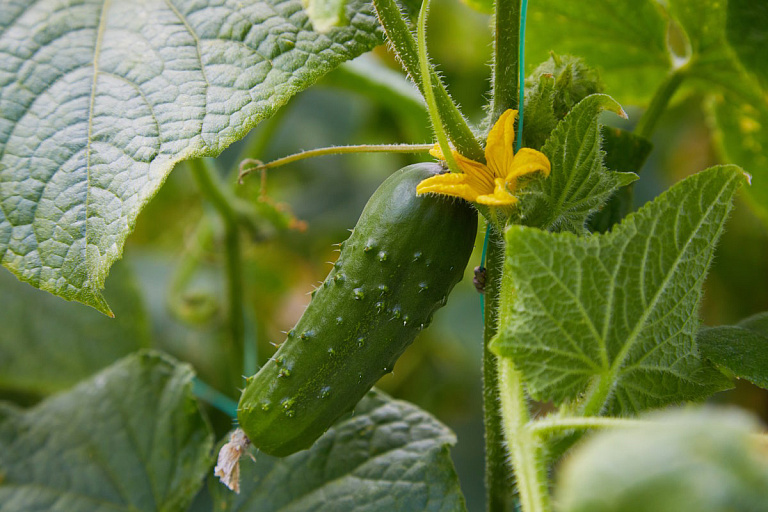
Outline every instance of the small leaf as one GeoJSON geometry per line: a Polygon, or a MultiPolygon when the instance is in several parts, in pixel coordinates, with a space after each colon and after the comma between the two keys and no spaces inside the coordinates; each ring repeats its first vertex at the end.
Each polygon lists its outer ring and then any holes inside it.
{"type": "Polygon", "coordinates": [[[0,14],[0,263],[22,280],[68,300],[80,301],[108,314],[110,310],[101,293],[109,268],[120,256],[137,217],[178,162],[198,156],[216,156],[325,73],[382,42],[382,32],[369,4],[361,0],[349,0],[345,8],[351,24],[321,34],[313,30],[299,0],[251,0],[136,2],[131,0],[91,1],[66,9],[56,0],[4,2],[0,14]]]}
{"type": "Polygon", "coordinates": [[[140,295],[134,284],[132,274],[124,264],[118,264],[112,272],[105,294],[117,311],[117,318],[111,319],[81,304],[69,303],[20,282],[4,269],[0,269],[0,357],[0,389],[39,394],[47,394],[63,390],[132,352],[149,346],[149,325],[140,295]]]}
{"type": "Polygon", "coordinates": [[[743,378],[764,389],[768,389],[768,313],[761,313],[744,320],[735,326],[721,326],[701,329],[698,334],[697,341],[703,356],[712,361],[715,365],[738,378],[743,378]]]}
{"type": "Polygon", "coordinates": [[[589,391],[585,401],[597,412],[605,410],[629,413],[674,402],[704,397],[728,384],[720,373],[701,362],[695,344],[701,287],[731,206],[734,193],[745,178],[737,166],[718,166],[684,180],[624,220],[608,234],[579,237],[568,234],[554,234],[515,225],[506,230],[505,279],[502,290],[499,333],[492,343],[493,350],[505,357],[511,357],[522,372],[533,398],[559,403],[579,398],[589,391]]]}
{"type": "Polygon", "coordinates": [[[521,191],[522,209],[525,224],[549,230],[583,233],[588,217],[600,208],[617,189],[632,182],[638,177],[634,174],[608,171],[603,164],[603,153],[600,147],[601,141],[599,115],[604,110],[609,110],[621,115],[625,115],[620,105],[607,95],[595,94],[587,97],[575,106],[557,126],[543,147],[542,152],[549,158],[552,168],[549,178],[537,180],[521,191]]]}
{"type": "Polygon", "coordinates": [[[255,463],[245,455],[240,460],[240,494],[235,495],[216,480],[215,487],[217,510],[230,512],[314,511],[355,512],[436,511],[461,511],[466,509],[448,448],[456,443],[454,435],[434,418],[409,403],[393,400],[379,391],[371,391],[357,406],[353,415],[335,425],[308,450],[280,459],[254,452],[255,463]]]}
{"type": "Polygon", "coordinates": [[[27,411],[8,405],[0,406],[0,500],[3,512],[28,512],[34,510],[57,512],[87,512],[117,510],[146,511],[183,511],[190,503],[210,467],[211,433],[191,393],[192,372],[187,366],[177,365],[166,358],[148,352],[128,357],[65,393],[48,399],[27,411]]]}
{"type": "Polygon", "coordinates": [[[757,420],[737,410],[704,409],[695,411],[678,411],[648,417],[649,426],[599,433],[576,449],[563,466],[557,488],[560,512],[753,512],[764,510],[768,499],[768,460],[760,449],[754,434],[757,430],[757,420]]]}

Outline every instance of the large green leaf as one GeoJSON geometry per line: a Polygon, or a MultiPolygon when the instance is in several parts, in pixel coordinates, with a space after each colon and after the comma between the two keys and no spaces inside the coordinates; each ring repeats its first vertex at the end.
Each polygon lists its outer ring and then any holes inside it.
{"type": "Polygon", "coordinates": [[[0,407],[0,512],[48,511],[52,512],[145,511],[184,511],[192,500],[210,464],[212,434],[191,393],[192,371],[157,355],[142,353],[124,359],[66,393],[50,398],[30,410],[22,410],[10,405],[0,407]]]}
{"type": "Polygon", "coordinates": [[[604,153],[601,149],[601,133],[598,118],[602,110],[609,110],[624,116],[621,106],[607,95],[593,94],[580,101],[556,127],[543,147],[542,152],[549,158],[552,169],[548,178],[535,181],[521,193],[523,214],[525,224],[549,230],[583,233],[588,217],[600,208],[617,189],[637,179],[636,174],[608,171],[603,164],[604,153]]]}
{"type": "Polygon", "coordinates": [[[587,394],[586,401],[594,412],[605,410],[632,412],[672,402],[704,396],[727,384],[717,371],[701,363],[694,340],[699,322],[697,315],[702,283],[732,204],[733,195],[745,177],[737,166],[718,166],[688,178],[628,217],[608,234],[579,237],[569,234],[554,234],[519,226],[510,227],[506,233],[507,243],[499,331],[492,348],[503,357],[511,357],[521,371],[534,398],[560,403],[587,394]]]}
{"type": "Polygon", "coordinates": [[[45,394],[63,390],[126,355],[149,345],[149,325],[138,290],[134,287],[133,276],[126,266],[120,264],[115,266],[105,292],[117,313],[117,319],[111,319],[81,304],[69,303],[20,282],[4,269],[0,269],[0,379],[0,389],[45,394]]]}
{"type": "Polygon", "coordinates": [[[454,511],[466,510],[449,451],[456,440],[453,434],[433,417],[409,403],[392,399],[374,389],[359,403],[352,416],[339,422],[317,441],[312,448],[282,459],[255,453],[255,463],[246,456],[241,459],[241,493],[237,496],[216,482],[217,510],[225,511],[282,512],[329,511],[339,512],[454,511]]]}
{"type": "Polygon", "coordinates": [[[559,512],[756,512],[765,510],[768,502],[768,462],[754,435],[758,430],[756,419],[736,410],[720,409],[704,409],[674,412],[651,416],[648,426],[599,433],[574,451],[562,468],[557,488],[559,512]]]}
{"type": "Polygon", "coordinates": [[[64,298],[79,301],[108,313],[110,309],[100,293],[112,262],[118,259],[140,210],[152,197],[176,163],[192,157],[217,154],[333,67],[373,47],[382,40],[375,16],[362,0],[349,0],[345,10],[350,25],[331,29],[325,34],[314,32],[299,0],[224,0],[215,2],[186,0],[78,0],[74,2],[6,0],[0,10],[0,262],[21,279],[64,298]]]}
{"type": "Polygon", "coordinates": [[[744,320],[733,326],[721,326],[709,328],[702,328],[699,332],[697,340],[703,356],[709,359],[717,366],[739,378],[745,379],[764,389],[768,389],[768,312],[755,315],[744,320]]]}

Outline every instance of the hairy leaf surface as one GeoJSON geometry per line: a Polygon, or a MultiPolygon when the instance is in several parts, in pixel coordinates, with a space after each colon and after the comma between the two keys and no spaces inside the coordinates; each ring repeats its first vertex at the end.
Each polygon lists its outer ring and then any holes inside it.
{"type": "Polygon", "coordinates": [[[392,399],[377,391],[371,391],[357,406],[353,415],[335,425],[309,449],[281,459],[255,453],[255,463],[246,456],[241,459],[241,491],[237,496],[216,481],[218,510],[249,512],[292,511],[377,512],[411,511],[448,512],[466,510],[449,451],[456,440],[452,432],[433,417],[409,403],[392,399]]]}
{"type": "Polygon", "coordinates": [[[568,234],[554,234],[519,226],[510,227],[505,234],[507,242],[499,333],[492,343],[496,353],[511,358],[523,373],[533,397],[558,403],[579,398],[587,392],[586,402],[596,411],[607,410],[624,413],[707,395],[728,383],[700,359],[694,340],[699,324],[697,312],[703,282],[732,203],[733,194],[746,178],[737,166],[718,166],[684,180],[623,221],[608,234],[579,237],[568,234]]]}
{"type": "Polygon", "coordinates": [[[191,392],[192,373],[188,367],[177,365],[165,358],[147,352],[127,357],[66,393],[48,399],[28,411],[4,404],[0,405],[0,508],[4,512],[27,512],[35,510],[55,512],[145,511],[183,511],[190,503],[210,466],[212,436],[191,392]]]}
{"type": "Polygon", "coordinates": [[[183,0],[77,0],[73,2],[10,0],[0,10],[0,262],[24,281],[69,300],[77,300],[107,313],[110,309],[100,293],[111,264],[119,258],[137,216],[177,162],[192,157],[217,154],[330,69],[382,42],[377,22],[368,5],[359,0],[346,3],[347,26],[333,28],[323,35],[313,30],[299,0],[225,0],[218,2],[183,0]]]}
{"type": "Polygon", "coordinates": [[[549,158],[552,168],[549,177],[535,181],[521,192],[525,224],[549,230],[584,233],[586,220],[604,204],[617,189],[636,180],[636,174],[610,171],[603,164],[604,153],[601,149],[601,126],[597,119],[603,110],[609,110],[621,115],[623,111],[618,103],[606,95],[594,94],[579,102],[557,126],[541,150],[549,158]]]}

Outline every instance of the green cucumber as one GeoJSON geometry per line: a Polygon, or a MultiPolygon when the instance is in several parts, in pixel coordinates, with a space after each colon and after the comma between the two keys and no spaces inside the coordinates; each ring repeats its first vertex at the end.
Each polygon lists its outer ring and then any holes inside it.
{"type": "Polygon", "coordinates": [[[446,303],[447,295],[462,276],[473,248],[477,226],[477,214],[467,202],[443,196],[416,196],[416,185],[424,179],[444,170],[437,163],[422,163],[403,168],[388,178],[371,197],[349,239],[342,244],[341,254],[322,286],[317,289],[308,307],[277,352],[248,382],[239,403],[238,418],[240,426],[253,444],[263,452],[274,456],[285,456],[310,447],[338,418],[351,410],[380,377],[391,371],[397,359],[420,331],[429,324],[435,311],[446,303]]]}

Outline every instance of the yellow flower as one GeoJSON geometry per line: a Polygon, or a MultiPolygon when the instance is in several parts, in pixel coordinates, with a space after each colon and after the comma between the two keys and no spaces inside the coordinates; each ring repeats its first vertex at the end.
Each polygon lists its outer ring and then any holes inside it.
{"type": "MultiPolygon", "coordinates": [[[[453,156],[463,173],[448,173],[436,175],[422,181],[417,187],[417,195],[433,193],[459,197],[475,203],[492,206],[512,206],[519,200],[513,195],[518,185],[518,178],[534,172],[542,172],[545,176],[549,175],[551,168],[548,158],[542,153],[530,148],[521,148],[516,155],[513,150],[515,137],[514,126],[517,110],[508,110],[502,114],[489,133],[485,151],[487,165],[471,160],[452,150],[453,156]]],[[[445,158],[437,143],[429,153],[440,160],[445,158]]]]}

